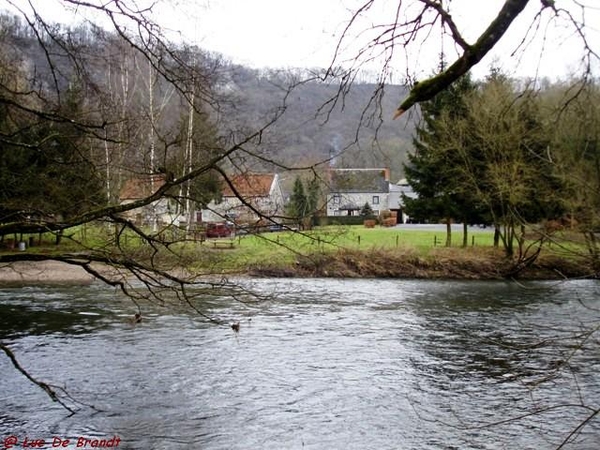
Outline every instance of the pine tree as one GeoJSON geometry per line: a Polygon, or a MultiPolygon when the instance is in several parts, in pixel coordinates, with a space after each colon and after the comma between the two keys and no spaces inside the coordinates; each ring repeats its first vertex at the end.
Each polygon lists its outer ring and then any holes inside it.
{"type": "MultiPolygon", "coordinates": [[[[13,143],[2,145],[0,155],[0,182],[3,187],[0,197],[0,208],[2,215],[7,217],[6,221],[10,221],[11,214],[23,214],[28,216],[53,217],[67,219],[77,215],[87,209],[104,205],[105,198],[102,194],[102,181],[90,155],[86,150],[86,137],[79,127],[67,120],[62,121],[48,121],[35,115],[26,116],[22,115],[10,125],[14,138],[13,143]]],[[[60,115],[64,117],[81,117],[85,96],[78,82],[74,82],[64,94],[63,103],[55,107],[49,106],[47,113],[60,115]]]]}
{"type": "Polygon", "coordinates": [[[549,134],[543,123],[536,92],[528,88],[518,89],[514,82],[496,69],[492,69],[491,73],[472,100],[469,124],[471,139],[476,143],[477,153],[470,157],[471,164],[476,168],[472,185],[486,205],[508,257],[514,254],[514,241],[519,244],[519,256],[524,250],[523,228],[526,223],[537,223],[544,219],[560,217],[564,212],[560,198],[555,194],[564,188],[555,173],[552,162],[548,158],[549,134]]]}
{"type": "Polygon", "coordinates": [[[447,234],[446,245],[451,245],[451,223],[453,219],[466,219],[467,213],[465,198],[461,193],[460,176],[456,168],[459,164],[460,155],[446,144],[447,123],[466,117],[467,113],[465,98],[467,94],[475,89],[468,73],[447,90],[442,92],[431,100],[421,104],[422,122],[416,129],[416,135],[413,142],[416,150],[408,155],[408,164],[404,165],[405,176],[418,197],[413,199],[403,196],[406,213],[418,221],[438,222],[444,220],[447,225],[447,234]]]}
{"type": "Polygon", "coordinates": [[[295,220],[300,224],[302,224],[309,210],[308,205],[308,201],[303,184],[301,178],[297,176],[294,182],[293,190],[290,199],[288,206],[288,214],[295,220]]]}

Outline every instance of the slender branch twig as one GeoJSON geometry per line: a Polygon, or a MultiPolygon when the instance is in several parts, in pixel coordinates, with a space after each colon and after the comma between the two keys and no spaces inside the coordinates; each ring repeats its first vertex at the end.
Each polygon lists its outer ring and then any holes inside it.
{"type": "Polygon", "coordinates": [[[33,377],[27,370],[23,368],[10,348],[6,345],[0,342],[0,348],[8,357],[11,361],[14,367],[25,376],[28,380],[42,389],[53,401],[58,403],[72,414],[75,414],[76,411],[71,408],[62,401],[57,394],[56,389],[63,391],[65,389],[41,381],[33,377]]]}

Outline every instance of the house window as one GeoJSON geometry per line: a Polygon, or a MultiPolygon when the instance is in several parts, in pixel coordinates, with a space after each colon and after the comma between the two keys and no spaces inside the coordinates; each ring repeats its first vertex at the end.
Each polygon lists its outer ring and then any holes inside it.
{"type": "Polygon", "coordinates": [[[335,204],[339,204],[340,202],[340,195],[338,194],[334,194],[333,197],[333,203],[335,204]]]}
{"type": "Polygon", "coordinates": [[[379,204],[379,196],[373,196],[372,199],[372,204],[376,205],[379,204]]]}
{"type": "Polygon", "coordinates": [[[338,216],[340,215],[340,211],[338,210],[334,210],[334,216],[338,216]]]}

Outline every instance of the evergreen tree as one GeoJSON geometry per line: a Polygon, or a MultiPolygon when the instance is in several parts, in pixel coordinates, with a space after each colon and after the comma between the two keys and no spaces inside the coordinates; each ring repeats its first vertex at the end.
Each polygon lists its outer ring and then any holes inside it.
{"type": "Polygon", "coordinates": [[[305,191],[303,183],[300,177],[298,175],[295,179],[292,194],[288,206],[288,214],[295,220],[300,224],[302,224],[305,217],[306,217],[309,210],[308,205],[308,200],[305,191]]]}
{"type": "MultiPolygon", "coordinates": [[[[9,143],[4,142],[0,148],[0,183],[3,187],[0,197],[1,222],[14,221],[15,214],[30,217],[54,217],[58,219],[68,219],[86,210],[103,205],[102,181],[89,153],[84,150],[86,137],[79,127],[67,120],[61,121],[48,121],[38,116],[21,115],[11,125],[13,140],[9,143]]],[[[62,105],[48,110],[48,113],[65,117],[77,117],[82,115],[83,94],[76,82],[64,93],[62,105]]]]}
{"type": "Polygon", "coordinates": [[[369,203],[367,201],[362,208],[360,212],[360,216],[367,218],[367,217],[371,217],[374,215],[373,210],[369,203]]]}
{"type": "Polygon", "coordinates": [[[561,184],[554,173],[553,165],[546,155],[549,141],[548,134],[542,122],[536,93],[527,88],[518,91],[514,82],[496,69],[492,70],[484,84],[468,98],[468,114],[455,124],[455,133],[447,136],[463,156],[462,171],[464,180],[463,197],[477,205],[485,205],[485,213],[495,225],[498,238],[502,240],[507,255],[513,255],[513,242],[519,242],[520,255],[523,246],[522,229],[525,223],[535,223],[541,220],[561,216],[562,210],[559,199],[555,192],[562,189],[561,184]],[[462,141],[456,135],[466,136],[462,141]]]}
{"type": "Polygon", "coordinates": [[[413,199],[403,196],[406,213],[418,221],[437,222],[444,220],[448,226],[446,244],[451,246],[451,223],[453,219],[459,219],[466,223],[472,212],[461,188],[460,174],[457,170],[461,156],[446,142],[447,123],[459,120],[467,115],[466,96],[475,89],[469,74],[461,78],[447,90],[442,92],[431,100],[421,104],[422,120],[416,129],[416,135],[413,142],[416,150],[408,155],[408,164],[404,164],[404,171],[408,182],[419,197],[413,199]]]}

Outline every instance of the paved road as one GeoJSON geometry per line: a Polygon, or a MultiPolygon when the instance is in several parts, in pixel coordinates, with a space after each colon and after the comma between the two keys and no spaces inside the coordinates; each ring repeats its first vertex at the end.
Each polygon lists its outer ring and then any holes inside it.
{"type": "MultiPolygon", "coordinates": [[[[397,229],[413,230],[434,231],[446,231],[446,224],[401,224],[394,227],[397,229]]],[[[468,226],[468,232],[488,232],[493,231],[493,228],[491,227],[468,226]]],[[[463,232],[463,224],[451,224],[452,232],[463,232]]]]}

